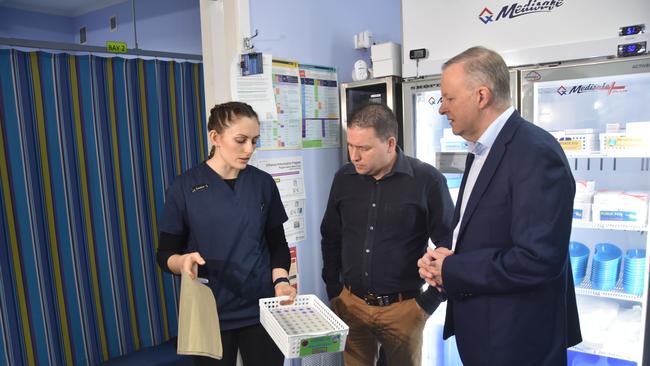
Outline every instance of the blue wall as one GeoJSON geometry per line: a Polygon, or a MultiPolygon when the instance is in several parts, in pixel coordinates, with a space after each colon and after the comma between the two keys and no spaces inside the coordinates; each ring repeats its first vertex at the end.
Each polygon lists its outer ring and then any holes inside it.
{"type": "Polygon", "coordinates": [[[134,34],[133,29],[131,3],[129,2],[120,3],[106,8],[100,9],[72,18],[74,30],[73,34],[75,43],[79,43],[79,29],[84,26],[86,27],[86,33],[87,45],[100,46],[104,46],[106,41],[117,41],[126,42],[129,48],[134,47],[134,34]],[[109,29],[109,18],[116,15],[117,23],[117,29],[113,33],[109,29]]]}
{"type": "MultiPolygon", "coordinates": [[[[399,0],[384,0],[380,2],[371,0],[342,1],[288,0],[250,0],[251,30],[259,29],[259,36],[253,39],[256,50],[271,54],[274,58],[298,61],[302,63],[337,67],[339,82],[351,81],[352,64],[359,58],[369,58],[369,51],[354,50],[353,35],[364,30],[371,30],[378,42],[391,41],[401,43],[401,9],[399,0]]],[[[340,166],[341,153],[339,148],[333,149],[299,150],[278,152],[274,151],[259,151],[260,156],[267,157],[293,156],[298,155],[303,157],[305,183],[307,198],[305,210],[307,239],[298,245],[299,291],[303,294],[316,294],[322,299],[327,300],[324,284],[321,279],[322,260],[320,242],[320,225],[326,205],[333,176],[340,166]]]]}
{"type": "MultiPolygon", "coordinates": [[[[138,48],[146,50],[163,51],[181,53],[202,54],[199,0],[137,0],[135,8],[138,48]]],[[[89,45],[104,45],[106,40],[127,42],[130,48],[136,47],[132,21],[133,17],[131,1],[112,6],[88,13],[75,19],[75,32],[83,25],[87,25],[87,37],[89,45]],[[117,15],[118,26],[115,32],[109,32],[109,17],[117,15]]],[[[78,43],[78,33],[74,40],[78,43]]]]}
{"type": "MultiPolygon", "coordinates": [[[[75,17],[60,16],[14,9],[0,6],[0,37],[70,43],[79,43],[79,28],[86,25],[87,45],[104,46],[106,41],[125,41],[130,49],[135,47],[135,40],[133,28],[133,15],[131,2],[127,1],[75,17]],[[115,32],[109,31],[109,20],[110,16],[116,16],[118,25],[115,32]]],[[[181,53],[202,54],[199,0],[137,0],[135,8],[138,43],[139,49],[181,53]]]]}
{"type": "Polygon", "coordinates": [[[140,48],[150,50],[161,50],[169,52],[196,54],[202,54],[201,31],[199,0],[136,0],[136,11],[138,42],[140,48]]]}
{"type": "Polygon", "coordinates": [[[366,29],[372,32],[377,43],[392,41],[401,44],[401,8],[399,0],[357,0],[351,1],[337,0],[327,1],[305,0],[250,0],[251,30],[259,29],[260,35],[253,40],[257,50],[271,53],[274,57],[327,66],[333,66],[337,68],[340,82],[352,81],[351,75],[353,63],[360,58],[369,59],[369,51],[354,49],[353,35],[366,29]]]}
{"type": "Polygon", "coordinates": [[[45,40],[55,42],[62,42],[69,43],[74,42],[73,32],[75,32],[73,25],[72,18],[64,16],[52,15],[4,7],[0,5],[0,37],[11,38],[17,38],[33,40],[45,40]]]}

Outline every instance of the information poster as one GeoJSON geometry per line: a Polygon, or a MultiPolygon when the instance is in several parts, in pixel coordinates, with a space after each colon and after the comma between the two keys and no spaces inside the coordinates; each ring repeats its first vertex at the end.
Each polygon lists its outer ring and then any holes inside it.
{"type": "Polygon", "coordinates": [[[274,101],[272,77],[272,59],[270,54],[263,54],[263,73],[254,75],[242,76],[238,56],[233,62],[231,66],[231,87],[233,100],[244,102],[250,105],[256,112],[261,122],[275,120],[277,119],[277,111],[274,101]]]}
{"type": "Polygon", "coordinates": [[[271,175],[275,180],[286,212],[289,219],[284,224],[285,235],[290,246],[306,239],[305,220],[305,208],[306,196],[304,188],[303,161],[301,156],[288,157],[256,159],[250,163],[265,171],[271,175]]]}
{"type": "Polygon", "coordinates": [[[290,259],[291,261],[289,273],[289,277],[288,277],[291,285],[298,290],[298,277],[297,254],[297,248],[298,247],[294,246],[289,248],[290,250],[290,259]]]}
{"type": "Polygon", "coordinates": [[[336,68],[300,64],[300,77],[302,89],[302,148],[340,148],[339,96],[336,68]]]}
{"type": "Polygon", "coordinates": [[[304,209],[305,199],[294,199],[290,200],[282,200],[289,220],[284,224],[285,234],[289,244],[293,244],[302,241],[306,239],[304,209]]]}
{"type": "Polygon", "coordinates": [[[294,149],[300,149],[302,145],[302,125],[301,91],[298,62],[273,60],[272,65],[272,81],[274,101],[275,105],[277,118],[273,120],[261,121],[260,128],[260,133],[259,148],[263,150],[294,149]]]}

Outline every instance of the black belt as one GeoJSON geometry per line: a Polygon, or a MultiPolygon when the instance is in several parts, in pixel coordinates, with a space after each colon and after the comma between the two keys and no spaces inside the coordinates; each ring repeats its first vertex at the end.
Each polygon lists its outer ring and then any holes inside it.
{"type": "Polygon", "coordinates": [[[387,306],[400,301],[416,298],[420,295],[420,290],[415,290],[409,291],[396,293],[379,295],[371,292],[360,291],[347,286],[351,293],[365,301],[366,304],[373,306],[387,306]]]}

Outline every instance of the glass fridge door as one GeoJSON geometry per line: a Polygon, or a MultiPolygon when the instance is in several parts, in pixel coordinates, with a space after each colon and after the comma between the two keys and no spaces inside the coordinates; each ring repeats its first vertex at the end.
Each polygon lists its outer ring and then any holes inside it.
{"type": "MultiPolygon", "coordinates": [[[[417,79],[404,82],[403,87],[404,119],[404,148],[406,153],[434,166],[446,176],[453,200],[456,200],[464,168],[467,151],[467,143],[463,138],[452,133],[450,124],[445,116],[438,114],[441,100],[440,75],[417,79]]],[[[511,70],[511,93],[513,106],[518,107],[518,70],[511,70]]]]}
{"type": "Polygon", "coordinates": [[[521,109],[524,117],[551,132],[561,144],[569,160],[576,182],[573,228],[569,250],[576,289],[583,341],[569,353],[570,363],[632,365],[645,365],[649,362],[647,351],[644,356],[644,341],[647,336],[648,288],[649,262],[645,259],[648,248],[648,195],[650,184],[650,57],[605,61],[521,70],[521,109]],[[611,258],[605,258],[605,251],[612,252],[611,258]]]}
{"type": "Polygon", "coordinates": [[[467,145],[464,139],[453,134],[446,116],[438,114],[441,100],[440,79],[439,75],[427,78],[417,79],[403,83],[404,121],[404,147],[406,153],[432,165],[439,169],[446,177],[453,199],[455,200],[462,175],[467,149],[467,145]]]}

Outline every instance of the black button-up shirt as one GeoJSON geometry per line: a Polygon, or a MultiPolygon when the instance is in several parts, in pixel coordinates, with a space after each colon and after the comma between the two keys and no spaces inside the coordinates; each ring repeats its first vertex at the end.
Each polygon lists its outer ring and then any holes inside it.
{"type": "MultiPolygon", "coordinates": [[[[324,265],[322,274],[330,298],[338,296],[344,283],[355,289],[382,295],[421,289],[424,282],[418,275],[417,261],[425,253],[429,237],[435,245],[452,237],[452,219],[454,208],[444,176],[432,166],[404,154],[398,148],[396,161],[391,171],[379,180],[367,175],[359,175],[351,163],[346,164],[336,173],[331,189],[328,204],[321,226],[323,259],[324,265]]],[[[417,301],[424,309],[428,307],[421,301],[417,301]]]]}

